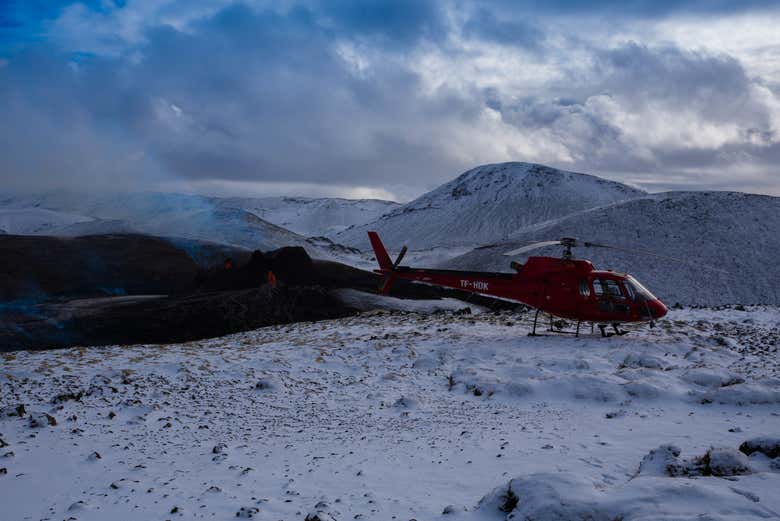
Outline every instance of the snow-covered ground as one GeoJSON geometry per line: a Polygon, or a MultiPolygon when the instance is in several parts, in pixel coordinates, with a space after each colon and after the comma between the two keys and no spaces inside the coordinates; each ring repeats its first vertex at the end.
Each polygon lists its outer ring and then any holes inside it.
{"type": "Polygon", "coordinates": [[[622,337],[583,336],[527,337],[531,314],[375,311],[340,320],[272,327],[221,338],[176,345],[102,347],[4,354],[0,368],[0,518],[9,520],[40,519],[235,519],[302,520],[312,511],[322,520],[545,519],[631,520],[684,519],[742,520],[780,518],[780,462],[756,451],[748,457],[734,450],[747,439],[780,435],[780,308],[674,310],[653,329],[644,327],[622,337]]]}

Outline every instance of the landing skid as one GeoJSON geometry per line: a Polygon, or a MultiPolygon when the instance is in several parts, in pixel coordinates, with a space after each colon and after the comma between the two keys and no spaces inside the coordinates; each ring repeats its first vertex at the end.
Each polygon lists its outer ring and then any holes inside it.
{"type": "MultiPolygon", "coordinates": [[[[550,314],[550,323],[546,334],[537,333],[538,318],[541,310],[537,309],[535,313],[532,331],[528,333],[528,336],[537,337],[549,336],[561,334],[570,334],[579,337],[582,321],[577,321],[576,331],[565,331],[560,329],[556,330],[553,323],[552,316],[550,314]]],[[[629,332],[621,329],[619,323],[612,323],[611,326],[614,332],[608,332],[606,329],[609,324],[597,324],[603,338],[614,336],[623,336],[629,332]]],[[[594,324],[591,322],[591,335],[594,331],[594,324]]]]}
{"type": "Polygon", "coordinates": [[[582,321],[578,321],[577,324],[576,331],[565,331],[561,329],[555,330],[552,315],[550,315],[550,322],[548,330],[547,330],[549,334],[541,334],[536,332],[539,314],[541,310],[537,309],[535,314],[533,327],[532,332],[528,332],[528,336],[540,337],[541,336],[548,336],[560,334],[572,334],[579,338],[580,327],[582,321]]]}

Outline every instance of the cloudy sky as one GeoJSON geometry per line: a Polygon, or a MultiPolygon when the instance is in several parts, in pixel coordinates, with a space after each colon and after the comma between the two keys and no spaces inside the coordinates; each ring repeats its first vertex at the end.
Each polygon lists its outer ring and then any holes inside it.
{"type": "Polygon", "coordinates": [[[633,183],[653,191],[672,189],[728,189],[780,195],[780,10],[776,1],[550,0],[505,1],[369,0],[281,0],[273,1],[127,0],[75,2],[64,0],[8,0],[0,3],[0,178],[5,189],[154,189],[254,195],[273,194],[372,196],[407,200],[479,164],[512,160],[536,162],[633,183]]]}

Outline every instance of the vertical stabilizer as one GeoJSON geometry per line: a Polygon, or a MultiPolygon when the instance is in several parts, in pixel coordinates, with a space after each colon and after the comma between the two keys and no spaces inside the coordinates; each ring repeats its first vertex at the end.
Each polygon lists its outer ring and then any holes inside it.
{"type": "Polygon", "coordinates": [[[368,235],[377,260],[381,269],[386,270],[393,270],[393,264],[381,240],[376,232],[370,231],[369,230],[368,235]]]}

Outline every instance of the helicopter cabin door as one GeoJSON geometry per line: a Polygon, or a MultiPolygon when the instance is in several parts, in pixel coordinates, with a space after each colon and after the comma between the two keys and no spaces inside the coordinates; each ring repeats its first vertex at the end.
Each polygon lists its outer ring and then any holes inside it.
{"type": "Polygon", "coordinates": [[[609,278],[601,277],[593,280],[593,288],[600,312],[613,318],[624,315],[628,318],[630,311],[630,307],[625,293],[619,281],[609,278]]]}
{"type": "Polygon", "coordinates": [[[543,286],[546,309],[558,315],[566,317],[572,317],[577,315],[579,304],[579,298],[578,300],[579,289],[577,280],[572,278],[569,274],[561,274],[563,275],[550,277],[543,286]]]}

